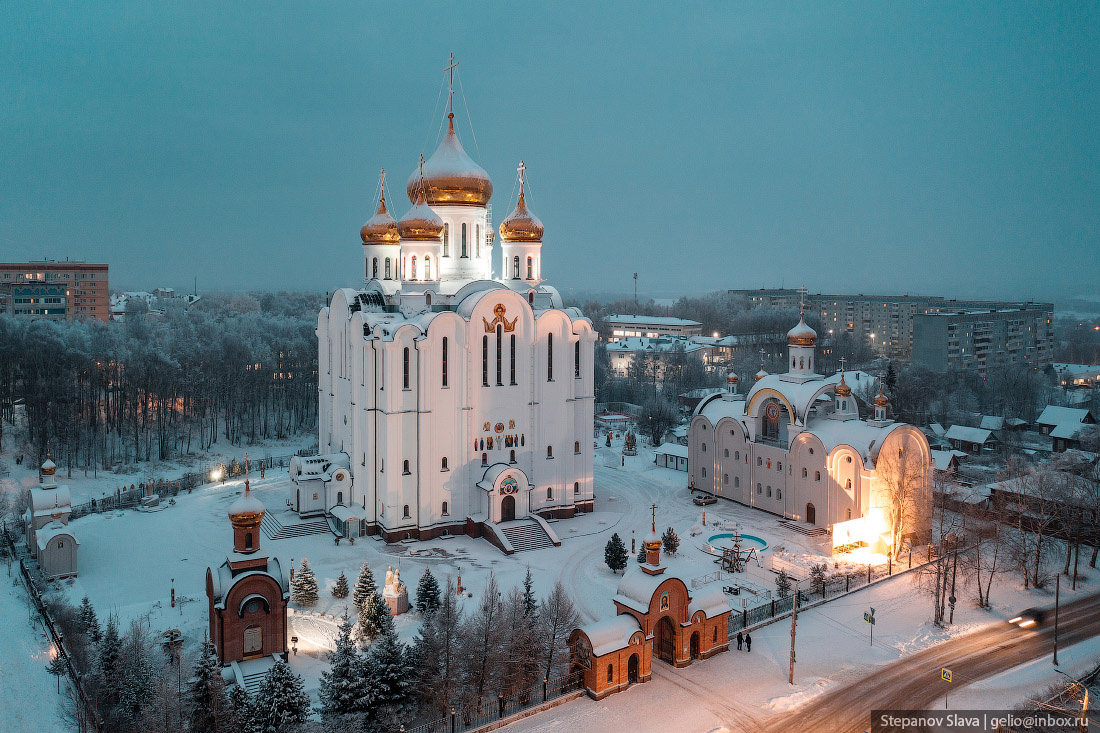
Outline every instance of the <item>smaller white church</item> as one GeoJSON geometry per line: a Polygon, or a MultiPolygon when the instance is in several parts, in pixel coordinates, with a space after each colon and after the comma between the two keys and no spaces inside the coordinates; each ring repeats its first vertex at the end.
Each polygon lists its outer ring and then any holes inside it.
{"type": "Polygon", "coordinates": [[[40,469],[40,485],[29,490],[28,508],[23,517],[26,546],[32,557],[36,559],[43,575],[48,581],[77,575],[77,552],[79,543],[68,527],[71,513],[70,487],[56,484],[56,465],[48,457],[40,469]]]}
{"type": "Polygon", "coordinates": [[[921,430],[890,418],[888,398],[880,390],[871,400],[874,414],[862,417],[853,386],[869,396],[875,378],[863,372],[842,372],[826,377],[813,370],[817,334],[803,319],[788,332],[788,371],[770,375],[761,368],[747,394],[740,394],[737,374],[728,374],[726,391],[712,395],[698,404],[689,427],[689,476],[694,487],[808,526],[806,531],[832,533],[834,551],[863,545],[883,553],[897,542],[926,539],[931,519],[931,451],[921,430]]]}

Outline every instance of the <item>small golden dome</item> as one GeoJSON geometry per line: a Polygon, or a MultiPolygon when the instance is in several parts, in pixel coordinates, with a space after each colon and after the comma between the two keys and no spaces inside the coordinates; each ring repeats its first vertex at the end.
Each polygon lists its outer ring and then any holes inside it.
{"type": "Polygon", "coordinates": [[[541,242],[544,232],[544,227],[541,221],[527,209],[525,198],[525,182],[522,176],[525,169],[522,160],[519,167],[521,173],[520,184],[520,190],[517,204],[513,211],[501,222],[499,229],[500,235],[503,242],[541,242]]]}
{"type": "Polygon", "coordinates": [[[363,244],[398,244],[400,238],[396,220],[387,212],[384,195],[380,199],[377,212],[362,226],[360,233],[363,244]]]}
{"type": "Polygon", "coordinates": [[[888,403],[888,399],[883,393],[881,383],[880,388],[878,394],[873,398],[873,402],[876,406],[881,407],[885,407],[888,403]]]}
{"type": "Polygon", "coordinates": [[[800,322],[787,333],[788,342],[790,346],[814,346],[816,342],[817,333],[807,325],[804,318],[804,314],[800,313],[800,322]]]}
{"type": "Polygon", "coordinates": [[[850,396],[852,392],[851,387],[845,383],[844,372],[841,372],[841,379],[836,388],[835,389],[835,395],[845,397],[850,396]]]}
{"type": "Polygon", "coordinates": [[[245,530],[254,530],[260,526],[265,512],[265,507],[259,500],[252,495],[247,480],[244,494],[231,505],[228,512],[231,523],[235,528],[245,530]]]}
{"type": "MultiPolygon", "coordinates": [[[[444,228],[444,224],[442,220],[426,203],[424,179],[420,178],[419,191],[415,203],[396,225],[401,240],[431,241],[441,240],[444,228]]],[[[421,157],[421,170],[424,166],[423,156],[421,157]]]]}
{"type": "Polygon", "coordinates": [[[762,367],[754,376],[754,381],[759,381],[769,375],[762,367]]]}
{"type": "Polygon", "coordinates": [[[728,372],[726,380],[728,384],[738,384],[739,380],[738,376],[733,372],[728,372]]]}
{"type": "MultiPolygon", "coordinates": [[[[429,205],[454,205],[485,206],[493,194],[493,185],[486,171],[478,165],[465,153],[454,130],[453,113],[448,113],[448,131],[438,149],[423,165],[423,178],[425,183],[426,201],[429,205]]],[[[417,202],[420,177],[419,171],[414,171],[407,182],[407,191],[410,201],[417,202]]]]}
{"type": "Polygon", "coordinates": [[[48,457],[42,465],[40,471],[42,476],[51,476],[55,475],[56,471],[56,464],[48,457]]]}

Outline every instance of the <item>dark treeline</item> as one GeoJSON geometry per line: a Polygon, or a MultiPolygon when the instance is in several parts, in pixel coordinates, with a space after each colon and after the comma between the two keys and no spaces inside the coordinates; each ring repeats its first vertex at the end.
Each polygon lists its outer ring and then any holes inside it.
{"type": "Polygon", "coordinates": [[[0,315],[0,423],[14,424],[16,404],[25,404],[28,449],[43,457],[48,451],[65,469],[101,470],[142,461],[171,459],[206,449],[220,439],[236,445],[312,431],[316,425],[316,314],[322,299],[317,295],[264,293],[207,296],[189,309],[168,307],[162,315],[148,316],[142,303],[121,323],[20,320],[0,315]]]}

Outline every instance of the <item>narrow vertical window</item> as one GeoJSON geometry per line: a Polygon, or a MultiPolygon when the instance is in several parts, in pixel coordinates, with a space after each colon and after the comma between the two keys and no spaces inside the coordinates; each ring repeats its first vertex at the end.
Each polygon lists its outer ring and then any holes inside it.
{"type": "Polygon", "coordinates": [[[489,386],[488,369],[488,335],[483,335],[482,352],[482,362],[483,386],[489,386]]]}
{"type": "Polygon", "coordinates": [[[415,255],[411,257],[411,261],[410,280],[417,280],[417,258],[415,255]]]}
{"type": "Polygon", "coordinates": [[[533,257],[528,256],[526,261],[527,269],[527,279],[529,280],[533,279],[533,257]]]}
{"type": "Polygon", "coordinates": [[[442,257],[449,257],[449,223],[445,223],[443,233],[443,244],[442,257]]]}
{"type": "Polygon", "coordinates": [[[461,226],[461,257],[465,258],[468,256],[467,243],[467,224],[464,222],[461,226]]]}
{"type": "Polygon", "coordinates": [[[410,351],[408,347],[403,349],[403,389],[409,389],[410,385],[410,351]]]}
{"type": "Polygon", "coordinates": [[[520,260],[518,255],[513,258],[513,279],[520,279],[520,260]]]}
{"type": "Polygon", "coordinates": [[[386,257],[385,262],[385,279],[387,280],[391,279],[391,259],[386,257]]]}
{"type": "Polygon", "coordinates": [[[481,233],[480,224],[475,226],[475,256],[480,258],[480,253],[481,233]]]}
{"type": "Polygon", "coordinates": [[[503,384],[502,379],[502,343],[503,337],[502,330],[502,326],[498,324],[496,331],[496,383],[498,386],[503,384]]]}
{"type": "Polygon", "coordinates": [[[424,280],[431,280],[431,260],[429,256],[425,256],[424,261],[424,280]]]}
{"type": "Polygon", "coordinates": [[[581,345],[579,339],[574,346],[574,372],[575,378],[581,378],[581,369],[580,365],[581,357],[581,345]]]}
{"type": "Polygon", "coordinates": [[[376,279],[378,278],[379,268],[379,262],[377,257],[373,258],[372,275],[373,278],[376,279]]]}
{"type": "Polygon", "coordinates": [[[548,333],[547,352],[547,381],[553,381],[553,335],[548,333]]]}
{"type": "Polygon", "coordinates": [[[516,385],[516,350],[517,346],[516,341],[516,337],[513,333],[510,338],[510,385],[516,385]]]}
{"type": "Polygon", "coordinates": [[[448,337],[443,337],[442,342],[442,387],[448,387],[448,337]]]}

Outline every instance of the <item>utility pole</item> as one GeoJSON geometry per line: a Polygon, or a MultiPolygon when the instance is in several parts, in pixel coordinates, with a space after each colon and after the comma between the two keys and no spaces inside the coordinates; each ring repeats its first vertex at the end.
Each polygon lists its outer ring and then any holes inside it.
{"type": "Polygon", "coordinates": [[[954,554],[950,596],[948,600],[950,608],[949,624],[953,624],[953,616],[956,602],[955,589],[957,570],[958,541],[954,542],[954,554]]]}
{"type": "Polygon", "coordinates": [[[638,306],[637,289],[638,273],[634,271],[633,275],[634,287],[634,314],[636,317],[638,306]]]}
{"type": "Polygon", "coordinates": [[[794,685],[794,669],[796,660],[795,643],[796,637],[797,615],[799,606],[800,590],[797,580],[795,583],[795,596],[793,606],[791,630],[790,632],[791,640],[790,662],[789,675],[789,684],[794,685]]]}
{"type": "Polygon", "coordinates": [[[1054,638],[1053,665],[1058,665],[1057,651],[1058,647],[1059,610],[1060,592],[1060,573],[1056,575],[1056,596],[1055,615],[1054,638]]]}

